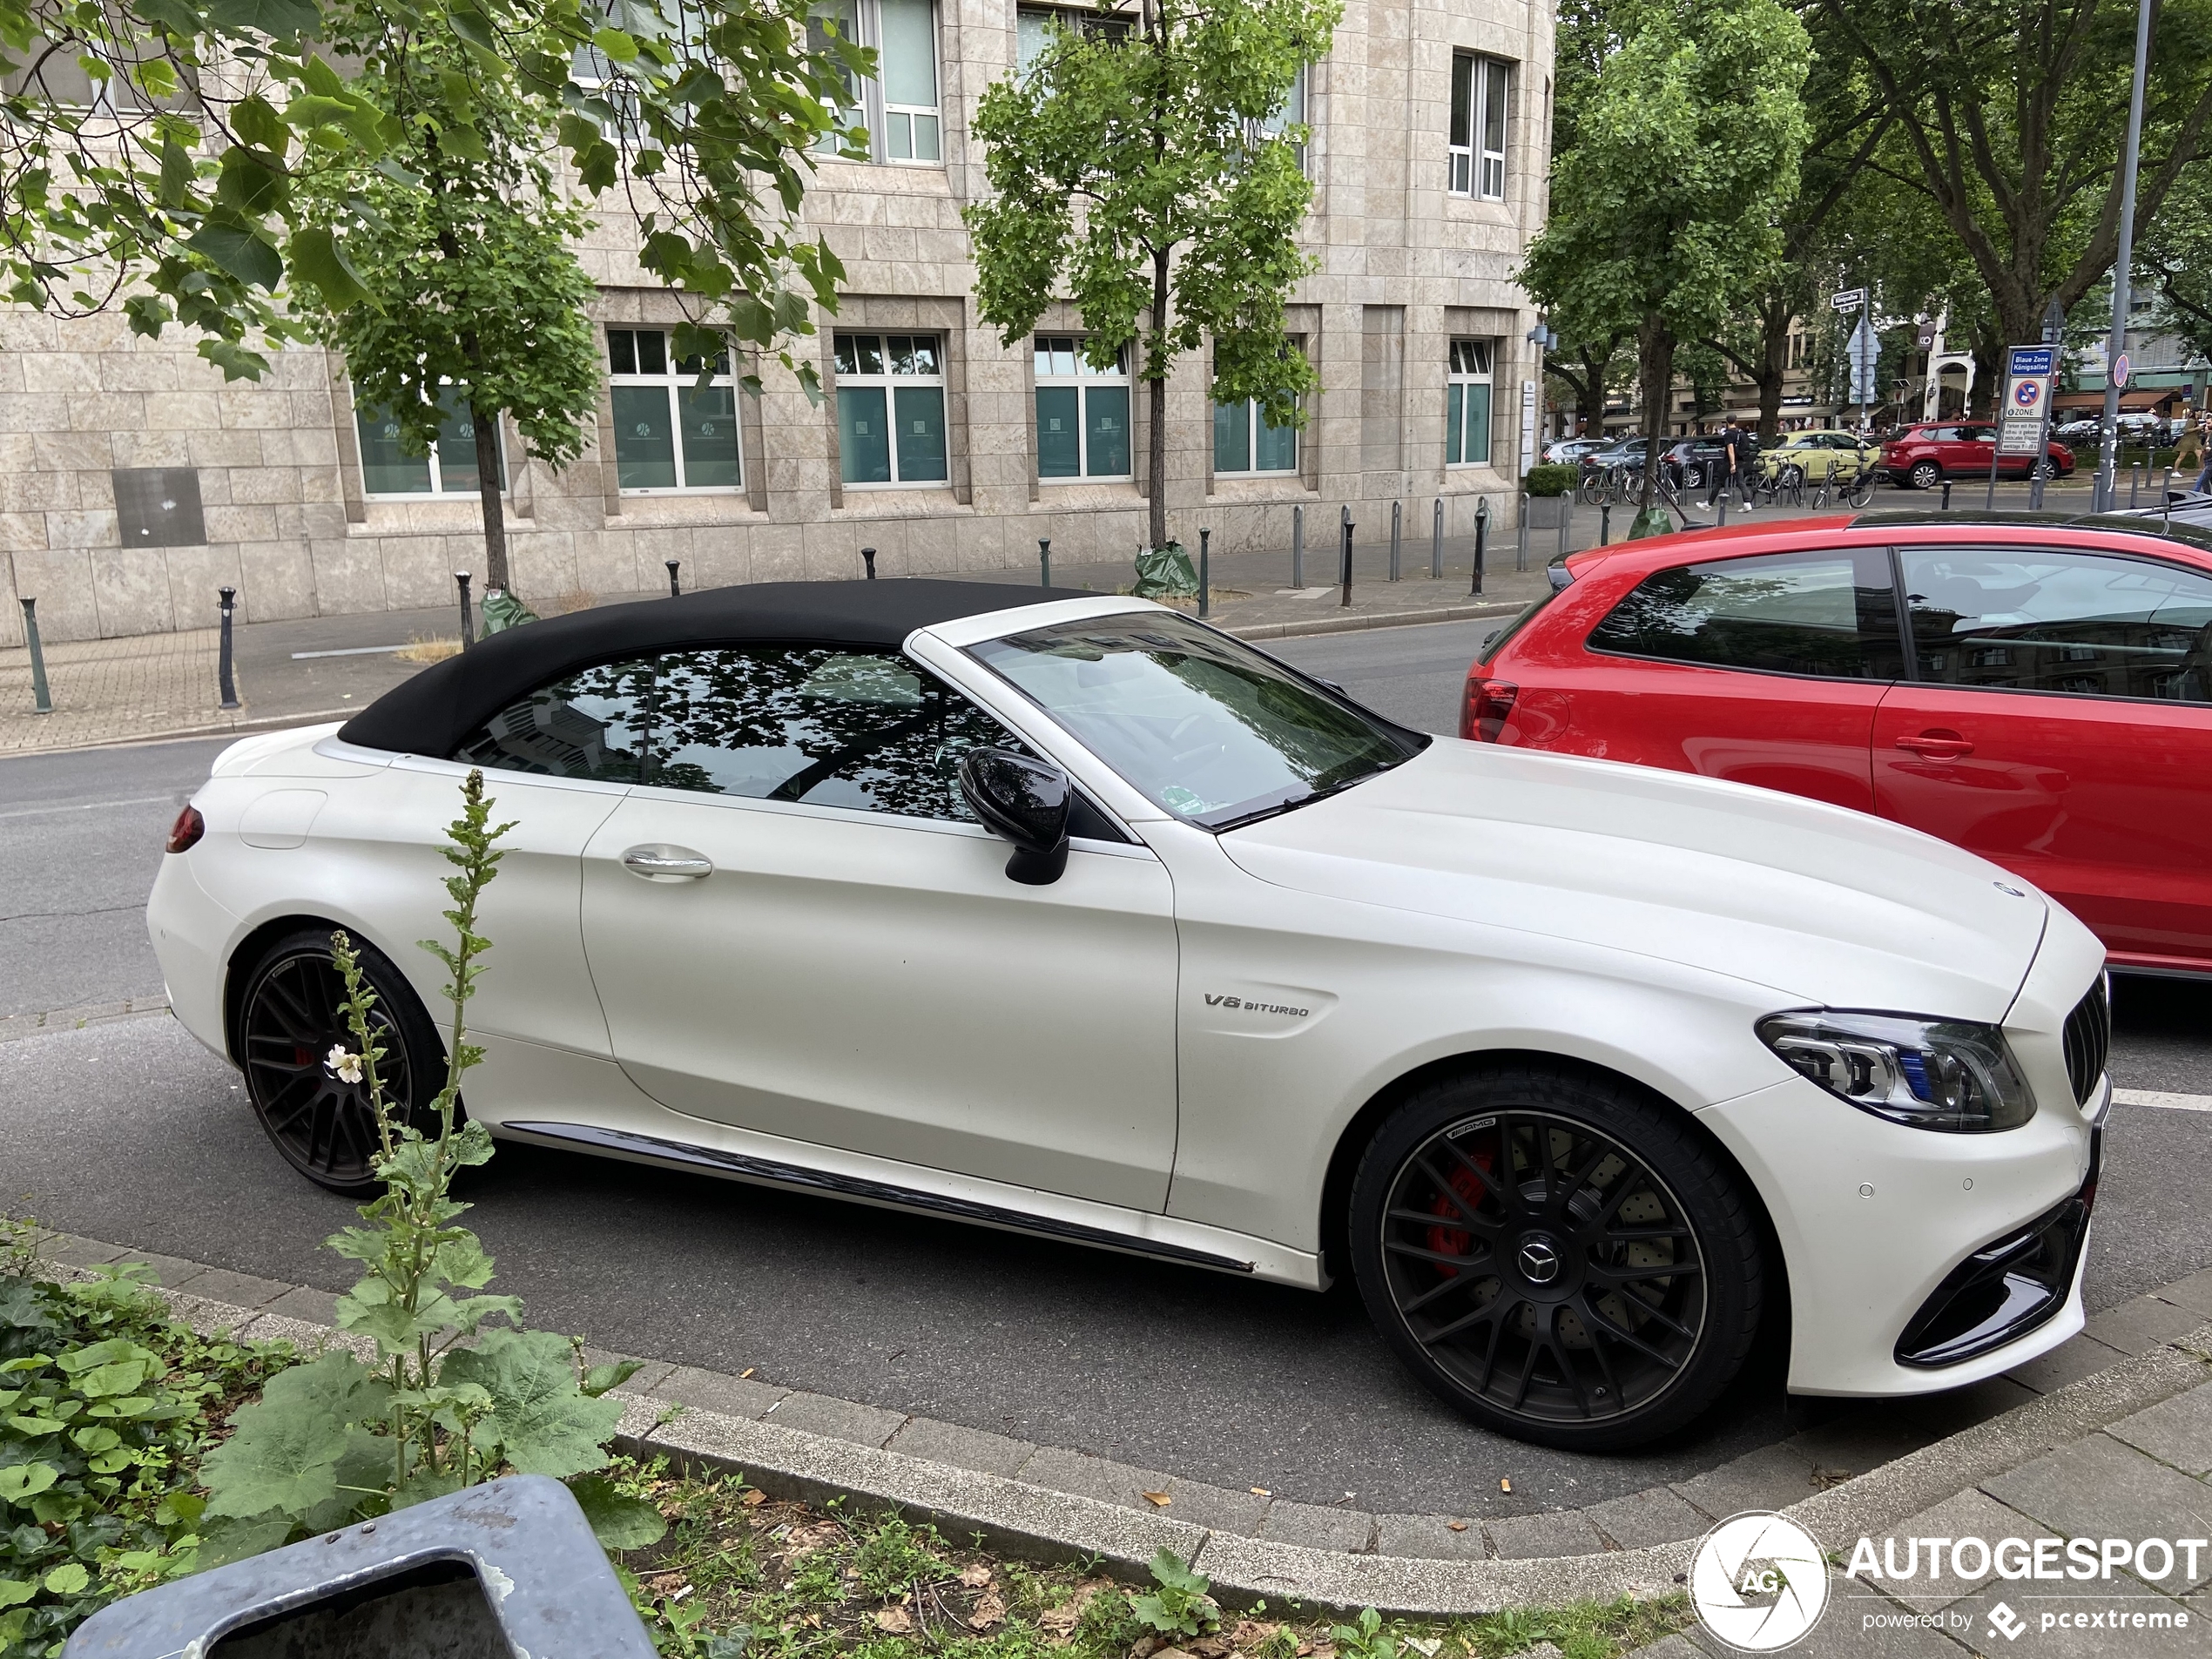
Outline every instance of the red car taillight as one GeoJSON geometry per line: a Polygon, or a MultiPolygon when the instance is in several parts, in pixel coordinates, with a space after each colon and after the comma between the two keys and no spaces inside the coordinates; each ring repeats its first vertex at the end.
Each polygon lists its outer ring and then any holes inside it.
{"type": "Polygon", "coordinates": [[[206,826],[203,817],[193,806],[186,805],[178,815],[168,835],[165,849],[168,853],[182,853],[196,845],[204,834],[206,826]]]}
{"type": "Polygon", "coordinates": [[[1499,742],[1505,725],[1512,713],[1519,690],[1517,684],[1496,679],[1469,678],[1462,714],[1460,736],[1465,739],[1499,742]]]}

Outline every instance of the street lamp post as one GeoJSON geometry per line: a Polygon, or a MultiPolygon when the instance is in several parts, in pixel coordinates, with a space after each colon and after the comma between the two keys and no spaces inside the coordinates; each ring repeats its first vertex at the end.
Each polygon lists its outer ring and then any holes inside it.
{"type": "Polygon", "coordinates": [[[2133,78],[2123,162],[2122,194],[2114,273],[2113,318],[2108,339],[2101,455],[2093,510],[2108,510],[2115,504],[2120,388],[2117,378],[2119,364],[2126,354],[2126,334],[2130,307],[2133,227],[2153,0],[2139,0],[2133,78]]]}

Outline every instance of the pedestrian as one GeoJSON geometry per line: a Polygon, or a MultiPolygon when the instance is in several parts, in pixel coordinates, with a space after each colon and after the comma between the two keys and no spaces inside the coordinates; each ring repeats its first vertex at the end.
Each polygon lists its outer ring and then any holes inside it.
{"type": "Polygon", "coordinates": [[[1759,445],[1757,427],[1747,425],[1739,428],[1737,455],[1737,477],[1744,511],[1749,514],[1754,508],[1754,487],[1759,445]]]}
{"type": "Polygon", "coordinates": [[[1730,421],[1723,425],[1718,435],[1719,452],[1711,462],[1710,487],[1705,504],[1708,509],[1712,508],[1730,484],[1735,462],[1735,424],[1730,421]]]}
{"type": "Polygon", "coordinates": [[[2202,459],[2202,465],[2192,487],[2195,492],[2202,493],[2212,488],[2212,408],[2202,412],[2188,435],[2197,440],[2197,449],[2202,459]]]}

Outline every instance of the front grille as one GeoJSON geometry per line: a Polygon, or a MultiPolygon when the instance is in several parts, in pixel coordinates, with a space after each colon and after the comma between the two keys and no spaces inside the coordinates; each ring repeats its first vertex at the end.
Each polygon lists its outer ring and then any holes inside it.
{"type": "Polygon", "coordinates": [[[2063,1029],[2064,1055],[2070,1083],[2078,1104],[2087,1104],[2105,1071],[2111,1037],[2111,1015],[2108,979],[2102,974],[2067,1016],[2063,1029]]]}

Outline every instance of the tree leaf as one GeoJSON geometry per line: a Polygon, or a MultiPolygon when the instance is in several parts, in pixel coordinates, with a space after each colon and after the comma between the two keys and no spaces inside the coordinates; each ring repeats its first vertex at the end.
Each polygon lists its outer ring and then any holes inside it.
{"type": "Polygon", "coordinates": [[[608,1460],[605,1447],[621,1418],[621,1402],[586,1397],[578,1387],[567,1339],[550,1332],[495,1328],[476,1348],[448,1353],[441,1368],[440,1383],[478,1382],[495,1399],[485,1426],[496,1435],[505,1460],[519,1472],[563,1478],[598,1468],[608,1460]]]}
{"type": "Polygon", "coordinates": [[[658,1508],[649,1501],[619,1493],[612,1480],[604,1475],[588,1474],[574,1477],[567,1482],[602,1547],[610,1550],[641,1549],[658,1541],[666,1533],[666,1522],[658,1508]]]}
{"type": "Polygon", "coordinates": [[[330,310],[343,311],[357,304],[374,303],[373,298],[333,233],[325,228],[310,226],[293,233],[285,251],[294,280],[314,285],[330,310]]]}
{"type": "Polygon", "coordinates": [[[209,219],[184,245],[240,280],[261,288],[273,290],[283,277],[283,261],[277,249],[261,235],[240,222],[209,219]]]}
{"type": "Polygon", "coordinates": [[[319,7],[310,0],[209,0],[208,18],[219,31],[231,34],[260,33],[280,42],[314,37],[319,31],[321,19],[319,7]]]}

